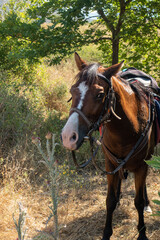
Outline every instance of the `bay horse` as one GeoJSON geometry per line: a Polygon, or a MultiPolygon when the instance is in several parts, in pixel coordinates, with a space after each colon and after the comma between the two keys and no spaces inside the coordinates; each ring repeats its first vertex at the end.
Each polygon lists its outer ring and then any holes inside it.
{"type": "Polygon", "coordinates": [[[117,204],[119,200],[121,181],[123,178],[124,169],[134,173],[135,181],[135,190],[136,190],[134,203],[138,213],[138,232],[139,230],[138,240],[147,240],[146,229],[144,222],[144,207],[149,204],[146,192],[146,179],[148,166],[144,160],[150,159],[154,151],[154,146],[156,145],[155,136],[154,103],[152,93],[149,89],[136,82],[131,84],[117,75],[123,66],[123,62],[114,65],[107,68],[102,67],[101,65],[96,63],[89,65],[75,52],[75,59],[79,72],[76,78],[76,82],[71,88],[70,92],[72,96],[72,104],[69,117],[61,133],[62,140],[64,147],[72,151],[78,149],[83,143],[85,136],[89,135],[93,130],[97,130],[101,125],[102,131],[102,147],[105,157],[105,163],[108,185],[108,189],[106,202],[107,208],[106,222],[102,240],[109,240],[112,234],[112,216],[117,204]]]}

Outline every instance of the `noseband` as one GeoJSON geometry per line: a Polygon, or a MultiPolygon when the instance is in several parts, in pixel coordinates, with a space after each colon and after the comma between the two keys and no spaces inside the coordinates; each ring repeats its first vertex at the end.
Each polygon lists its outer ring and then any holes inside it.
{"type": "Polygon", "coordinates": [[[70,114],[71,112],[75,112],[79,114],[87,124],[89,128],[90,128],[92,124],[84,114],[82,111],[77,108],[71,108],[70,110],[70,114]]]}

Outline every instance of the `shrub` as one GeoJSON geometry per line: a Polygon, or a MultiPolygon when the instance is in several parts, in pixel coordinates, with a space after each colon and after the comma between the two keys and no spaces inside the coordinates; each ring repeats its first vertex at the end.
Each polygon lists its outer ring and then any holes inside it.
{"type": "MultiPolygon", "coordinates": [[[[52,79],[50,74],[47,67],[43,64],[40,64],[28,77],[30,80],[34,74],[34,78],[30,82],[23,80],[26,79],[26,72],[22,72],[21,75],[16,75],[11,71],[1,71],[0,75],[0,129],[1,133],[0,140],[1,147],[0,152],[0,158],[4,160],[0,165],[1,171],[4,165],[5,167],[5,174],[1,174],[6,177],[11,174],[10,178],[13,178],[11,169],[16,168],[17,175],[22,174],[23,169],[27,169],[27,176],[33,178],[34,176],[34,172],[44,170],[37,167],[33,155],[35,150],[31,144],[30,140],[33,135],[37,135],[44,139],[44,137],[48,131],[55,132],[57,133],[57,137],[56,141],[60,142],[59,136],[64,123],[64,117],[67,106],[65,105],[66,101],[65,97],[67,87],[63,81],[52,79]],[[46,98],[49,96],[50,103],[46,98]],[[36,165],[36,170],[30,170],[35,168],[36,165]]],[[[58,146],[56,152],[61,151],[61,146],[58,146]]],[[[52,70],[54,73],[54,69],[52,66],[52,70]]]]}

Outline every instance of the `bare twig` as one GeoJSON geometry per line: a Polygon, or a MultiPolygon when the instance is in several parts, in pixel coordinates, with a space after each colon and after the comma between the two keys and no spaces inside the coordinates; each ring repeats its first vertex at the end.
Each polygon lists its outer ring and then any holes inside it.
{"type": "Polygon", "coordinates": [[[17,222],[14,216],[14,215],[13,213],[13,218],[17,233],[18,233],[18,240],[23,240],[25,239],[26,229],[25,230],[23,229],[25,224],[26,216],[26,212],[23,208],[21,203],[19,203],[19,217],[17,222]]]}

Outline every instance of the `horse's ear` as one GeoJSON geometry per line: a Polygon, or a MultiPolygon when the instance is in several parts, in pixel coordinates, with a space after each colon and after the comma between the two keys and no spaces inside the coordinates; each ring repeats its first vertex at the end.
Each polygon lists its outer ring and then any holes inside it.
{"type": "Polygon", "coordinates": [[[75,52],[75,58],[76,64],[78,68],[80,71],[87,66],[86,62],[81,59],[77,52],[75,52]]]}
{"type": "Polygon", "coordinates": [[[109,78],[114,75],[115,75],[120,71],[123,66],[124,62],[124,59],[123,61],[117,64],[115,64],[110,67],[106,68],[103,74],[108,78],[109,78]]]}

